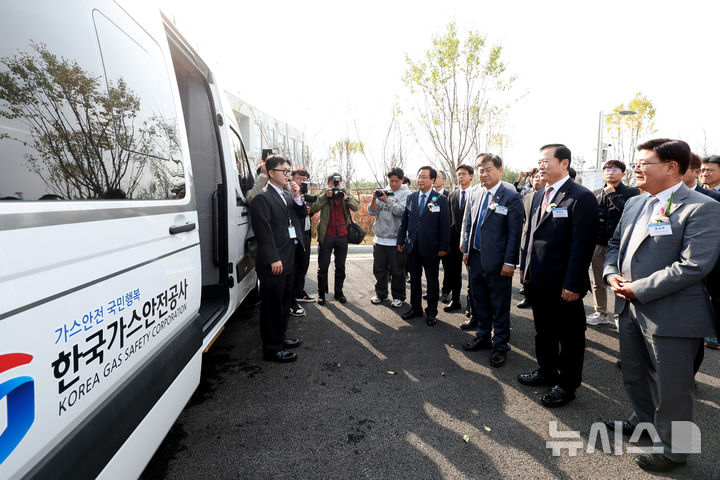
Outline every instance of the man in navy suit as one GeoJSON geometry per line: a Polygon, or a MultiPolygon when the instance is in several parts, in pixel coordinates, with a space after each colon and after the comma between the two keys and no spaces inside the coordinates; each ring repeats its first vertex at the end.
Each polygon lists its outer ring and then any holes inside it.
{"type": "Polygon", "coordinates": [[[539,173],[547,179],[547,186],[534,194],[529,228],[526,233],[526,250],[521,257],[521,280],[531,301],[536,332],[535,345],[539,368],[530,373],[518,375],[519,382],[526,385],[549,385],[554,387],[540,399],[546,407],[560,407],[575,398],[575,391],[581,384],[585,345],[585,313],[582,299],[591,288],[588,271],[594,249],[598,220],[598,203],[591,191],[570,179],[571,151],[563,144],[551,144],[541,148],[541,156],[538,162],[539,173]]]}
{"type": "Polygon", "coordinates": [[[468,200],[463,226],[464,230],[462,250],[464,263],[470,266],[470,282],[473,310],[478,320],[477,332],[474,340],[462,346],[464,350],[473,351],[484,349],[494,349],[490,359],[491,366],[499,367],[505,364],[510,334],[510,306],[513,274],[518,261],[524,214],[521,194],[501,183],[502,171],[502,159],[496,155],[490,155],[483,158],[477,169],[483,188],[473,191],[468,200]]]}
{"type": "Polygon", "coordinates": [[[439,295],[439,259],[448,254],[450,229],[450,211],[447,197],[433,190],[433,184],[437,176],[436,170],[429,166],[424,166],[418,171],[417,182],[419,190],[408,196],[397,238],[397,251],[407,253],[408,268],[411,278],[411,309],[401,316],[407,320],[422,315],[422,295],[421,276],[424,269],[427,283],[427,295],[426,322],[429,327],[437,323],[437,307],[439,295]]]}

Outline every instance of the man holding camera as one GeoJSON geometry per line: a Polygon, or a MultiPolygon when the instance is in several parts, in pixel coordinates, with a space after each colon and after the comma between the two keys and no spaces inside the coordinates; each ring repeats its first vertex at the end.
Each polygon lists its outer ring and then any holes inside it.
{"type": "Polygon", "coordinates": [[[327,178],[327,189],[310,208],[310,216],[320,211],[320,218],[317,233],[318,245],[318,290],[319,294],[318,305],[326,305],[326,294],[329,290],[328,279],[328,272],[331,255],[334,250],[335,260],[335,271],[334,298],[344,304],[347,300],[343,293],[343,285],[345,277],[345,264],[348,248],[348,227],[350,216],[349,210],[357,211],[360,205],[357,199],[349,195],[341,188],[342,176],[338,173],[334,173],[327,178]]]}
{"type": "Polygon", "coordinates": [[[376,218],[373,228],[375,234],[373,252],[373,272],[376,279],[375,291],[376,295],[371,299],[371,304],[379,304],[388,298],[388,286],[387,271],[391,272],[391,291],[393,296],[392,307],[399,308],[405,300],[405,271],[406,255],[397,251],[396,246],[397,235],[410,190],[403,184],[404,170],[394,166],[388,173],[390,191],[380,189],[376,191],[371,202],[368,206],[368,213],[376,218]]]}
{"type": "MultiPolygon", "coordinates": [[[[313,303],[316,299],[305,292],[305,277],[309,266],[310,258],[311,226],[310,217],[306,216],[304,220],[303,239],[303,243],[309,247],[304,250],[297,249],[295,265],[295,277],[293,289],[293,300],[290,313],[295,316],[305,316],[304,310],[299,304],[299,302],[313,303]]],[[[304,201],[308,204],[314,203],[318,198],[309,194],[309,174],[307,170],[303,168],[298,168],[292,172],[292,179],[296,184],[300,186],[300,191],[304,201]]]]}

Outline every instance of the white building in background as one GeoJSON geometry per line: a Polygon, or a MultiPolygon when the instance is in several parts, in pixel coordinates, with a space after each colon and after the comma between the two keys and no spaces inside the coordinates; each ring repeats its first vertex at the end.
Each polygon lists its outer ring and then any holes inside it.
{"type": "Polygon", "coordinates": [[[277,148],[280,154],[289,158],[294,165],[303,165],[303,151],[308,156],[308,148],[305,143],[304,132],[268,115],[231,93],[225,91],[239,125],[241,135],[245,144],[246,152],[252,165],[257,165],[262,156],[262,149],[277,148]]]}

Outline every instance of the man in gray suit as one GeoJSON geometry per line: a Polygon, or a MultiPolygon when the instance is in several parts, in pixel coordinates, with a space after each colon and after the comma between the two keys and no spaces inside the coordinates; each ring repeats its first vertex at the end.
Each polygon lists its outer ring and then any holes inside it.
{"type": "Polygon", "coordinates": [[[604,278],[618,297],[615,303],[615,313],[619,315],[620,340],[623,380],[634,409],[633,415],[623,424],[623,433],[631,433],[637,424],[648,422],[654,425],[660,439],[655,445],[661,453],[645,453],[634,458],[641,468],[649,471],[664,472],[685,464],[691,447],[687,428],[673,430],[673,422],[692,422],[694,403],[693,363],[704,337],[713,335],[713,311],[702,280],[713,269],[720,245],[720,211],[709,197],[687,188],[681,180],[690,162],[690,148],[684,141],[655,138],[638,146],[640,157],[634,168],[638,186],[646,192],[629,200],[609,245],[604,267],[604,278]]]}

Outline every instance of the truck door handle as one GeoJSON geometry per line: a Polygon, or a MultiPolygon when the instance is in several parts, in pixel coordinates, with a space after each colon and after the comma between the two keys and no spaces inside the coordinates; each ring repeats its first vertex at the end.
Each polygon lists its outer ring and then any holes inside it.
{"type": "Polygon", "coordinates": [[[194,230],[196,228],[196,224],[192,222],[182,225],[173,225],[169,227],[169,232],[172,236],[173,235],[180,233],[187,232],[194,230]]]}
{"type": "Polygon", "coordinates": [[[246,211],[242,211],[244,212],[241,212],[241,216],[244,217],[248,216],[249,214],[250,213],[246,211]]]}

